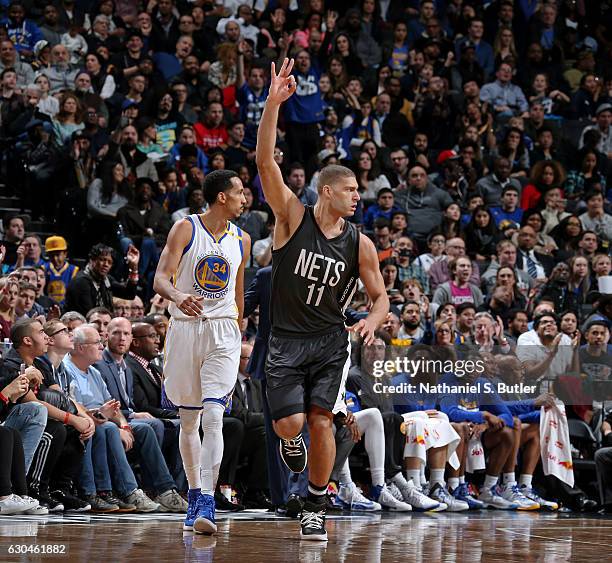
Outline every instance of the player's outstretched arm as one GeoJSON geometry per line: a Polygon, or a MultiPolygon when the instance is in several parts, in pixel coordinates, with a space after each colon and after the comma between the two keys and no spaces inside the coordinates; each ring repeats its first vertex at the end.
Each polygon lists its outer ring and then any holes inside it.
{"type": "Polygon", "coordinates": [[[374,340],[374,333],[385,319],[389,311],[389,301],[382,276],[380,272],[377,252],[372,241],[366,236],[360,233],[359,258],[359,275],[372,302],[372,306],[368,315],[365,319],[361,319],[358,323],[352,326],[349,330],[356,332],[363,338],[366,344],[371,344],[374,340]]]}
{"type": "Polygon", "coordinates": [[[154,291],[163,297],[175,303],[183,313],[189,316],[198,316],[202,310],[202,297],[183,293],[177,290],[172,283],[172,278],[176,272],[184,249],[189,243],[191,239],[193,226],[189,220],[184,219],[174,224],[168,236],[166,244],[161,254],[154,280],[154,291]]]}
{"type": "Polygon", "coordinates": [[[274,160],[274,151],[276,140],[276,131],[280,105],[292,96],[296,89],[295,77],[291,75],[293,60],[285,59],[277,75],[274,61],[271,65],[271,81],[268,96],[258,129],[256,152],[256,162],[266,200],[274,212],[277,221],[303,212],[303,206],[293,192],[285,185],[280,168],[274,160]]]}
{"type": "Polygon", "coordinates": [[[236,303],[238,310],[239,317],[237,321],[241,327],[244,314],[244,271],[249,261],[251,249],[251,240],[249,235],[243,230],[243,259],[239,267],[236,278],[235,293],[236,303]]]}

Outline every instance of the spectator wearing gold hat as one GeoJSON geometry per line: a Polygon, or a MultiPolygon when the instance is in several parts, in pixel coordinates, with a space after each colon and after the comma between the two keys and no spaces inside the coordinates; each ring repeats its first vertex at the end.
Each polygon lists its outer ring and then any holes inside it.
{"type": "Polygon", "coordinates": [[[75,277],[80,269],[76,266],[67,262],[68,250],[67,242],[63,237],[54,235],[47,238],[45,242],[45,250],[49,260],[46,266],[47,288],[47,293],[50,298],[61,307],[64,305],[67,285],[75,277]]]}

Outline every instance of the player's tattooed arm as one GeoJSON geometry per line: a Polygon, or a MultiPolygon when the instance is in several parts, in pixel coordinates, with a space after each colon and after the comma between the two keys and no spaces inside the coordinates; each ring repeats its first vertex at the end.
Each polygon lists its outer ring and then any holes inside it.
{"type": "Polygon", "coordinates": [[[372,303],[368,316],[348,329],[358,334],[363,338],[365,343],[370,345],[374,340],[374,333],[385,319],[389,309],[389,301],[382,276],[380,272],[378,257],[374,245],[370,239],[364,235],[360,233],[359,262],[359,274],[360,278],[363,283],[372,303]]]}

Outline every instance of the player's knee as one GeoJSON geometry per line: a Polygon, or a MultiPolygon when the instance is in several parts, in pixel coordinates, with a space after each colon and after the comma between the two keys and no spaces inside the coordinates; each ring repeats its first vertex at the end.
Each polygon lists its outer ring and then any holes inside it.
{"type": "Polygon", "coordinates": [[[302,430],[304,422],[303,414],[299,413],[274,421],[274,430],[279,437],[283,439],[291,439],[298,435],[302,430]]]}
{"type": "Polygon", "coordinates": [[[200,420],[200,411],[194,410],[183,409],[179,409],[180,425],[181,431],[190,434],[198,431],[200,420]]]}
{"type": "Polygon", "coordinates": [[[216,403],[205,403],[202,413],[202,429],[204,433],[209,432],[217,432],[222,431],[224,407],[216,403]]]}
{"type": "Polygon", "coordinates": [[[310,432],[320,432],[324,431],[331,430],[333,423],[333,419],[330,412],[329,416],[325,414],[318,412],[311,412],[308,416],[308,425],[310,432]]]}
{"type": "Polygon", "coordinates": [[[514,444],[515,436],[514,430],[512,428],[504,427],[500,432],[499,437],[500,435],[500,442],[504,445],[510,447],[514,444]]]}

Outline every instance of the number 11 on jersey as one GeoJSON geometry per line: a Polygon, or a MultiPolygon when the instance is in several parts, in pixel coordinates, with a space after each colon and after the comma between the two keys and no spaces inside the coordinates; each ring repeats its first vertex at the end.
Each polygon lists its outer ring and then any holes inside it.
{"type": "MultiPolygon", "coordinates": [[[[315,292],[315,283],[308,285],[308,290],[309,290],[306,302],[308,305],[312,304],[312,300],[315,292]]],[[[325,286],[323,285],[316,290],[317,296],[316,294],[316,299],[313,306],[319,306],[323,293],[325,286]]]]}

